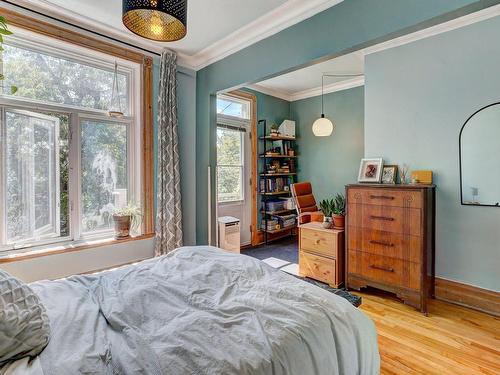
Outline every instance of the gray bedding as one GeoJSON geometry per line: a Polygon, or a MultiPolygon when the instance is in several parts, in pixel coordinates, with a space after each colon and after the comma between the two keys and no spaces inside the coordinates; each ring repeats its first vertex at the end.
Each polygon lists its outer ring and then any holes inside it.
{"type": "Polygon", "coordinates": [[[365,315],[342,298],[272,268],[254,258],[228,253],[212,247],[183,247],[168,255],[116,270],[89,276],[78,276],[56,281],[46,281],[30,284],[45,305],[51,324],[52,336],[46,349],[34,361],[20,360],[0,370],[1,375],[143,374],[295,374],[299,375],[344,374],[379,374],[379,357],[374,324],[365,315]]]}

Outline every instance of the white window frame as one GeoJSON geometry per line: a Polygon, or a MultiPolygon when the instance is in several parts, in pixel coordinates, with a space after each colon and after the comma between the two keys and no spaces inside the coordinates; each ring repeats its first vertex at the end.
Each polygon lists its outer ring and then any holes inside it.
{"type": "MultiPolygon", "coordinates": [[[[127,160],[128,164],[127,187],[127,199],[143,205],[141,193],[142,184],[141,171],[142,166],[141,153],[141,146],[142,142],[141,125],[142,118],[141,97],[142,77],[140,64],[112,56],[15,27],[11,27],[13,33],[4,44],[13,45],[103,69],[113,71],[116,60],[119,67],[119,72],[127,76],[128,86],[128,114],[119,119],[109,117],[107,111],[39,101],[8,95],[0,95],[0,108],[38,112],[56,112],[69,115],[69,124],[70,134],[69,145],[69,232],[69,236],[17,244],[13,246],[3,246],[0,241],[0,253],[23,250],[43,249],[54,244],[63,245],[71,245],[98,239],[112,238],[115,234],[112,229],[82,235],[80,220],[81,207],[80,198],[81,194],[80,161],[81,150],[80,143],[80,123],[81,119],[101,120],[107,122],[117,122],[127,124],[127,160]]],[[[6,215],[0,206],[0,240],[6,239],[5,226],[6,215]]],[[[5,175],[2,167],[4,160],[4,154],[0,151],[0,196],[4,196],[3,188],[5,175]]],[[[1,137],[6,136],[0,132],[1,137]]]]}

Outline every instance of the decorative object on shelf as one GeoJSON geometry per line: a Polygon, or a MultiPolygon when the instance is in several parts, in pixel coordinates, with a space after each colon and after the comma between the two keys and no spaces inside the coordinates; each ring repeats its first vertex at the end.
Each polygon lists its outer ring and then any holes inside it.
{"type": "Polygon", "coordinates": [[[385,165],[383,166],[382,179],[382,183],[387,184],[396,184],[397,180],[398,165],[385,165]]]}
{"type": "Polygon", "coordinates": [[[166,42],[176,41],[182,39],[187,33],[187,0],[152,0],[148,1],[140,0],[123,0],[122,5],[122,20],[125,27],[135,34],[145,38],[157,41],[166,42]]]}
{"type": "Polygon", "coordinates": [[[411,176],[412,183],[425,184],[431,185],[433,182],[433,172],[429,170],[415,170],[417,171],[412,171],[411,176]]]}
{"type": "MultiPolygon", "coordinates": [[[[1,36],[5,36],[12,35],[12,33],[8,28],[6,19],[2,16],[0,16],[0,34],[1,36]]],[[[0,83],[1,93],[4,93],[3,81],[5,78],[4,74],[0,75],[0,83]]],[[[18,90],[19,89],[15,86],[10,86],[10,95],[14,95],[18,90]]],[[[0,51],[4,50],[3,49],[3,38],[0,38],[0,51]]],[[[0,57],[0,67],[2,64],[3,60],[1,54],[0,57]]]]}
{"type": "Polygon", "coordinates": [[[287,152],[288,156],[295,156],[295,152],[294,149],[290,148],[288,148],[287,152]]]}
{"type": "Polygon", "coordinates": [[[409,169],[409,167],[407,164],[403,164],[401,168],[399,169],[400,171],[400,176],[401,184],[405,185],[406,183],[407,185],[407,177],[409,169]]]}
{"type": "Polygon", "coordinates": [[[352,77],[359,77],[364,75],[362,74],[327,74],[322,74],[321,99],[321,117],[316,120],[315,121],[312,126],[312,130],[314,135],[318,137],[323,137],[330,136],[334,130],[334,126],[331,120],[325,117],[324,112],[324,78],[327,77],[345,78],[352,77]]]}
{"type": "Polygon", "coordinates": [[[110,117],[119,118],[123,117],[124,114],[121,107],[120,96],[118,84],[118,65],[115,60],[114,69],[113,84],[112,88],[112,92],[109,110],[108,109],[108,114],[110,117]]]}
{"type": "Polygon", "coordinates": [[[279,126],[278,130],[281,135],[285,137],[295,138],[295,121],[289,120],[284,120],[280,126],[279,126]]]}
{"type": "Polygon", "coordinates": [[[122,208],[117,210],[113,213],[113,217],[115,229],[115,239],[124,239],[130,237],[130,230],[134,231],[138,228],[142,221],[142,212],[141,207],[135,204],[129,203],[128,205],[122,208]]]}
{"type": "Polygon", "coordinates": [[[333,207],[332,211],[333,225],[335,229],[344,229],[345,227],[345,212],[346,200],[344,195],[339,193],[340,194],[337,194],[333,200],[333,207]]]}
{"type": "Polygon", "coordinates": [[[276,123],[272,123],[270,129],[270,133],[271,137],[279,137],[281,135],[279,131],[279,127],[276,123]]]}
{"type": "Polygon", "coordinates": [[[324,216],[323,219],[322,227],[326,229],[330,229],[332,226],[332,217],[334,206],[334,199],[324,199],[326,200],[322,200],[319,204],[321,210],[324,216]]]}
{"type": "Polygon", "coordinates": [[[361,161],[358,176],[358,182],[364,182],[379,183],[382,175],[383,163],[383,158],[363,158],[361,161]]]}

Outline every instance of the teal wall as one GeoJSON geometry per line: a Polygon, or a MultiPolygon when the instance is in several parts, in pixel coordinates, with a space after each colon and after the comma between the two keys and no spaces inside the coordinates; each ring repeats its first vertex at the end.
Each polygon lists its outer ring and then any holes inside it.
{"type": "Polygon", "coordinates": [[[386,162],[397,164],[407,163],[411,169],[430,169],[434,171],[437,188],[437,233],[436,270],[437,276],[493,290],[500,290],[500,208],[461,206],[459,186],[459,131],[469,116],[477,110],[500,99],[500,44],[498,38],[500,34],[500,16],[488,20],[406,45],[367,56],[365,63],[365,157],[383,157],[386,162]]]}
{"type": "MultiPolygon", "coordinates": [[[[196,124],[196,229],[197,245],[206,244],[208,240],[208,167],[215,171],[216,155],[216,131],[215,96],[218,91],[248,83],[256,82],[266,77],[328,58],[331,58],[443,22],[498,3],[493,0],[407,0],[403,1],[389,0],[348,0],[227,57],[199,71],[197,75],[196,124]]],[[[215,191],[215,177],[212,172],[211,185],[212,196],[215,191]]],[[[215,225],[212,225],[212,239],[215,239],[215,225]]],[[[215,212],[215,199],[212,199],[212,212],[215,212]]],[[[184,199],[195,199],[191,196],[184,199]]]]}
{"type": "Polygon", "coordinates": [[[312,132],[312,124],[319,116],[321,112],[321,96],[296,101],[291,103],[291,116],[296,122],[299,150],[299,172],[298,177],[299,181],[311,181],[317,202],[326,198],[331,198],[337,193],[344,193],[346,184],[356,182],[359,163],[364,154],[364,86],[331,93],[324,96],[325,116],[334,122],[334,133],[329,137],[316,137],[312,132]]]}
{"type": "MultiPolygon", "coordinates": [[[[196,166],[196,72],[190,70],[182,67],[178,67],[177,79],[178,113],[179,130],[178,134],[179,140],[180,166],[183,222],[184,240],[184,245],[196,245],[196,239],[196,166]]],[[[159,72],[159,59],[155,57],[153,68],[153,99],[154,135],[155,174],[153,175],[157,176],[157,154],[158,138],[157,134],[158,118],[159,72]]],[[[157,181],[155,177],[155,204],[156,202],[157,181]]]]}

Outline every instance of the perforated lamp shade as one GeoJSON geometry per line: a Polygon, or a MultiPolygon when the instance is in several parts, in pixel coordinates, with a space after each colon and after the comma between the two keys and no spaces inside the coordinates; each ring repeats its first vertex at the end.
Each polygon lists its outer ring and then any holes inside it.
{"type": "Polygon", "coordinates": [[[323,113],[320,118],[316,120],[313,124],[312,129],[314,135],[319,137],[323,137],[330,136],[332,133],[334,128],[333,124],[329,119],[324,117],[323,113]]]}
{"type": "Polygon", "coordinates": [[[125,26],[134,33],[142,37],[153,40],[166,42],[180,40],[187,34],[187,0],[123,0],[123,12],[122,19],[125,26]]]}

